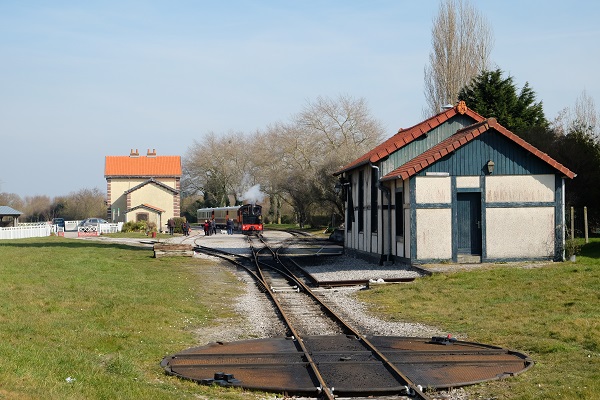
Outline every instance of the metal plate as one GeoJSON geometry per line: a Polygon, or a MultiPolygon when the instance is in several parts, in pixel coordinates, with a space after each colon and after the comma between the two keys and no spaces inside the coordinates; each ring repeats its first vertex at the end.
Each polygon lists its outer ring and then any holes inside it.
{"type": "MultiPolygon", "coordinates": [[[[168,373],[205,384],[216,384],[300,395],[315,395],[319,392],[318,381],[311,373],[303,353],[299,352],[298,342],[287,338],[270,338],[233,342],[220,342],[201,347],[191,348],[164,358],[160,364],[168,373]]],[[[367,340],[373,344],[406,376],[414,383],[423,387],[437,389],[461,386],[497,379],[518,374],[530,368],[534,363],[526,356],[500,347],[460,341],[434,341],[424,338],[368,336],[367,340]]],[[[387,372],[386,368],[353,336],[310,336],[304,338],[304,342],[326,383],[339,395],[356,396],[398,393],[402,388],[387,372]]]]}

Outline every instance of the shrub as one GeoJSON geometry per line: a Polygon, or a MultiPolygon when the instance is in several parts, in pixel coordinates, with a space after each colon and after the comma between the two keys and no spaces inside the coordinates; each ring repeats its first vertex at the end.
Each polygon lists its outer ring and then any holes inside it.
{"type": "Polygon", "coordinates": [[[284,224],[292,224],[296,222],[294,218],[292,216],[286,215],[282,215],[281,218],[281,223],[284,224]]]}
{"type": "Polygon", "coordinates": [[[140,221],[136,222],[134,221],[130,221],[128,222],[127,222],[123,225],[122,232],[146,232],[147,228],[147,222],[145,221],[140,221]]]}
{"type": "Polygon", "coordinates": [[[157,226],[155,222],[147,222],[146,225],[146,232],[156,232],[157,230],[157,226]]]}
{"type": "Polygon", "coordinates": [[[184,217],[175,217],[174,219],[173,217],[175,224],[174,233],[183,233],[183,224],[186,220],[186,218],[184,217]]]}

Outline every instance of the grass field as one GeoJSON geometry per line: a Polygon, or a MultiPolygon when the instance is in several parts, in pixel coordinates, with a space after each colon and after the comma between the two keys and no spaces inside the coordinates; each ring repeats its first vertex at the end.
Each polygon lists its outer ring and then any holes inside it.
{"type": "Polygon", "coordinates": [[[165,375],[159,365],[162,357],[198,344],[197,328],[218,323],[220,319],[232,317],[228,300],[237,294],[237,282],[233,276],[198,259],[182,258],[152,258],[153,250],[98,242],[49,237],[38,239],[0,241],[0,320],[2,324],[0,331],[0,399],[251,399],[265,396],[202,386],[165,375]]]}
{"type": "Polygon", "coordinates": [[[376,289],[360,292],[360,299],[369,303],[371,310],[387,319],[422,322],[437,326],[449,331],[468,335],[468,340],[502,346],[528,354],[537,364],[525,373],[510,379],[469,387],[468,391],[474,399],[600,399],[600,239],[595,239],[584,247],[576,262],[555,263],[539,268],[519,268],[512,265],[499,265],[481,270],[434,275],[407,285],[391,285],[376,289]]]}
{"type": "MultiPolygon", "coordinates": [[[[0,334],[0,399],[241,399],[264,398],[268,395],[206,387],[165,375],[158,364],[164,356],[195,345],[203,340],[197,333],[204,327],[218,325],[222,319],[235,317],[229,306],[240,290],[236,279],[224,270],[200,259],[178,258],[152,258],[152,250],[121,245],[50,237],[38,239],[0,241],[0,316],[2,323],[0,334]]],[[[584,247],[576,263],[557,263],[532,270],[503,265],[475,271],[433,275],[410,284],[392,285],[360,292],[360,298],[371,304],[372,310],[388,319],[424,322],[454,332],[468,335],[469,340],[503,346],[526,353],[536,361],[536,365],[526,373],[507,380],[469,387],[473,399],[600,399],[600,239],[584,247]]]]}

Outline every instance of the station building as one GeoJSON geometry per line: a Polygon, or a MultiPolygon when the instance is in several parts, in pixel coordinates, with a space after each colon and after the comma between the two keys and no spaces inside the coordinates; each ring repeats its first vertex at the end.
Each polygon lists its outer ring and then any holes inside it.
{"type": "Polygon", "coordinates": [[[487,119],[460,103],[408,129],[402,129],[389,139],[336,172],[345,195],[345,248],[348,253],[377,260],[381,263],[406,262],[414,264],[437,262],[488,262],[530,260],[562,260],[564,256],[565,194],[565,180],[574,178],[576,174],[502,126],[493,118],[487,119]]]}
{"type": "Polygon", "coordinates": [[[168,219],[180,216],[180,182],[182,173],[181,160],[180,156],[158,156],[155,150],[148,150],[146,155],[140,155],[137,149],[130,151],[129,156],[105,156],[105,176],[107,183],[107,219],[111,222],[147,221],[156,223],[158,230],[165,231],[168,219]]]}

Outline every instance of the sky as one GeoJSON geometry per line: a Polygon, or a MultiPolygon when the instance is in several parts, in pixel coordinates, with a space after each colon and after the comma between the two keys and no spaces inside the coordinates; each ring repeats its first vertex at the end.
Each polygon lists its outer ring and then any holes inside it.
{"type": "MultiPolygon", "coordinates": [[[[35,1],[1,0],[0,11],[0,192],[15,193],[23,198],[38,195],[56,197],[95,187],[105,192],[104,161],[107,155],[128,155],[132,148],[143,154],[154,148],[159,155],[182,155],[208,133],[223,134],[234,132],[247,135],[274,123],[287,121],[319,96],[333,98],[343,95],[366,99],[372,116],[383,124],[388,137],[425,119],[424,72],[431,49],[431,29],[440,1],[369,0],[191,1],[35,1]]],[[[600,1],[529,0],[513,1],[470,0],[493,29],[494,43],[490,62],[513,77],[518,89],[528,82],[543,104],[547,119],[553,120],[564,107],[573,107],[584,89],[600,108],[600,80],[597,73],[600,62],[600,1]]]]}

